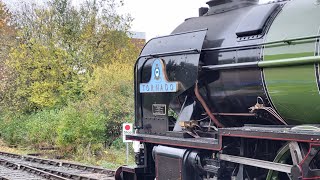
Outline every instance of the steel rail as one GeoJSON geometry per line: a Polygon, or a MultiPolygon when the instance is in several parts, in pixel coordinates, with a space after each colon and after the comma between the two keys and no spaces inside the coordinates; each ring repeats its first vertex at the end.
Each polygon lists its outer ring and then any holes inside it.
{"type": "Polygon", "coordinates": [[[24,180],[28,179],[39,180],[43,180],[48,179],[43,177],[42,177],[38,175],[23,171],[19,169],[10,168],[0,164],[0,180],[24,180]]]}
{"type": "Polygon", "coordinates": [[[105,169],[100,167],[92,166],[88,166],[80,164],[75,163],[61,162],[61,166],[66,167],[74,168],[76,169],[89,171],[93,172],[98,173],[106,174],[114,176],[115,172],[116,171],[105,169]]]}
{"type": "Polygon", "coordinates": [[[7,161],[15,162],[15,163],[20,165],[21,164],[30,167],[61,177],[68,179],[80,179],[89,180],[108,179],[112,179],[112,177],[114,177],[115,172],[111,170],[105,169],[101,167],[91,166],[81,165],[83,164],[72,163],[61,161],[56,161],[54,160],[22,155],[4,152],[0,152],[0,155],[4,156],[3,157],[3,158],[8,157],[7,161]]]}
{"type": "Polygon", "coordinates": [[[10,180],[4,177],[0,176],[0,180],[10,180]]]}
{"type": "Polygon", "coordinates": [[[49,172],[44,171],[37,168],[32,167],[27,165],[15,163],[11,162],[7,160],[3,159],[0,158],[0,163],[1,165],[6,167],[11,168],[18,170],[25,171],[47,179],[56,180],[71,180],[55,174],[53,174],[49,172]]]}
{"type": "Polygon", "coordinates": [[[0,152],[0,155],[2,155],[14,158],[20,159],[31,162],[35,162],[41,164],[51,165],[60,167],[64,167],[76,169],[81,170],[88,171],[96,173],[100,173],[112,176],[114,176],[115,172],[116,171],[111,170],[96,166],[89,166],[81,164],[70,162],[60,161],[49,159],[35,157],[31,156],[15,154],[6,152],[0,152]]]}
{"type": "Polygon", "coordinates": [[[99,178],[94,178],[80,175],[64,172],[50,169],[42,167],[36,167],[30,166],[36,169],[38,169],[45,172],[59,176],[63,177],[64,178],[69,180],[71,179],[80,180],[78,179],[85,180],[99,180],[99,178]]]}

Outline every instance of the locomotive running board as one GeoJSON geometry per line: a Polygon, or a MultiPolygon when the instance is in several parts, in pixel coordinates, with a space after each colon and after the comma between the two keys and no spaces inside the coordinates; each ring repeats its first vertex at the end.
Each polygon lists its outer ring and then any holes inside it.
{"type": "Polygon", "coordinates": [[[221,150],[221,143],[218,141],[221,141],[221,138],[217,139],[213,138],[182,138],[163,136],[156,135],[142,134],[136,134],[132,135],[128,135],[125,137],[129,140],[144,142],[149,143],[164,145],[174,146],[185,147],[201,149],[214,150],[221,150]]]}
{"type": "Polygon", "coordinates": [[[213,150],[221,150],[222,146],[223,137],[238,137],[243,138],[264,139],[280,141],[284,141],[305,142],[315,144],[320,144],[320,131],[316,131],[306,130],[292,126],[269,126],[247,125],[243,127],[223,128],[219,128],[217,136],[217,139],[213,138],[181,138],[177,137],[165,136],[146,134],[141,134],[127,135],[127,139],[130,140],[163,145],[169,145],[181,147],[185,147],[202,149],[213,150]]]}
{"type": "MultiPolygon", "coordinates": [[[[292,126],[267,126],[251,125],[247,125],[243,127],[225,128],[220,128],[219,131],[219,135],[223,137],[239,137],[243,138],[264,139],[282,141],[289,141],[304,142],[318,144],[320,143],[320,128],[316,129],[306,129],[301,126],[296,127],[292,126]]],[[[311,127],[317,127],[315,126],[308,126],[311,127]]]]}

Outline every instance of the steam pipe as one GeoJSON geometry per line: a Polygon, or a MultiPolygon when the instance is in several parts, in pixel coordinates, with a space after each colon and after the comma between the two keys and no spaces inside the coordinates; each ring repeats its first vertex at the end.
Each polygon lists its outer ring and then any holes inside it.
{"type": "Polygon", "coordinates": [[[203,107],[210,118],[218,128],[220,128],[224,127],[213,114],[210,110],[206,103],[202,97],[199,91],[198,84],[198,82],[196,82],[195,87],[195,94],[197,98],[203,107]]]}

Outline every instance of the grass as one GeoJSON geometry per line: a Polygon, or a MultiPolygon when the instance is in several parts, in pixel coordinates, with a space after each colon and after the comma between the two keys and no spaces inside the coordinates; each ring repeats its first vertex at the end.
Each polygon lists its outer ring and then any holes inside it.
{"type": "MultiPolygon", "coordinates": [[[[60,160],[64,160],[66,161],[82,163],[82,164],[94,166],[100,166],[107,169],[115,170],[119,167],[123,165],[127,165],[126,162],[126,149],[122,147],[123,148],[118,148],[120,149],[113,147],[106,149],[101,155],[97,156],[88,156],[84,157],[83,154],[78,154],[68,157],[60,159],[60,160]]],[[[11,153],[24,155],[33,154],[38,154],[43,158],[54,159],[55,157],[62,156],[60,152],[59,151],[49,150],[41,150],[32,149],[17,147],[13,147],[9,146],[1,140],[0,141],[0,151],[11,153]]],[[[132,148],[129,148],[129,161],[128,165],[134,165],[134,154],[132,148]]],[[[131,144],[128,145],[131,146],[131,144]]]]}

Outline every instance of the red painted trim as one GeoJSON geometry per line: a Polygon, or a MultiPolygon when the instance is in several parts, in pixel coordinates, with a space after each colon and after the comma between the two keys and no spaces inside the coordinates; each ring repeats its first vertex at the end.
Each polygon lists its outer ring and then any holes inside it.
{"type": "Polygon", "coordinates": [[[206,147],[199,148],[199,146],[190,146],[178,144],[172,143],[166,143],[160,142],[162,143],[151,141],[143,140],[139,140],[139,142],[151,143],[156,144],[161,144],[173,146],[186,147],[198,149],[214,150],[219,151],[222,149],[221,145],[219,145],[219,148],[204,148],[206,147]]]}
{"type": "Polygon", "coordinates": [[[305,161],[307,157],[308,157],[311,152],[312,147],[312,143],[311,145],[310,143],[308,152],[304,158],[299,164],[300,168],[302,165],[305,161]]]}
{"type": "MultiPolygon", "coordinates": [[[[219,143],[219,148],[201,148],[204,149],[211,150],[215,150],[219,151],[222,150],[222,137],[235,137],[246,138],[263,139],[273,140],[282,141],[290,141],[305,142],[314,144],[317,143],[317,142],[309,140],[305,140],[285,138],[277,138],[273,137],[257,136],[246,135],[236,134],[222,134],[218,137],[221,137],[218,139],[219,143]]],[[[162,144],[176,146],[185,147],[196,148],[200,148],[197,146],[190,146],[173,143],[168,143],[160,142],[162,143],[157,142],[144,140],[139,140],[127,138],[130,140],[138,141],[143,142],[159,144],[162,144]]],[[[320,141],[318,142],[319,144],[320,142],[320,141]]]]}
{"type": "MultiPolygon", "coordinates": [[[[174,146],[183,147],[187,147],[192,148],[199,149],[199,146],[192,146],[184,145],[173,143],[165,143],[161,142],[161,143],[153,141],[141,140],[126,138],[129,140],[137,141],[142,142],[156,144],[161,144],[174,146]]],[[[218,151],[222,150],[222,138],[221,135],[218,141],[219,141],[218,147],[219,146],[218,148],[206,148],[204,147],[200,149],[213,150],[218,151]]]]}
{"type": "MultiPolygon", "coordinates": [[[[319,144],[310,144],[309,150],[305,157],[299,164],[300,169],[302,169],[302,166],[305,161],[311,152],[312,147],[315,146],[320,146],[319,144]]],[[[303,171],[301,171],[302,173],[302,178],[303,180],[307,180],[320,179],[320,176],[314,177],[307,177],[309,178],[304,177],[303,171]]]]}
{"type": "Polygon", "coordinates": [[[286,138],[275,138],[271,137],[257,136],[244,135],[234,134],[222,134],[222,136],[231,137],[242,137],[247,138],[262,139],[274,140],[289,141],[305,142],[311,143],[315,143],[315,141],[307,140],[294,139],[286,138]]]}
{"type": "MultiPolygon", "coordinates": [[[[200,148],[203,149],[219,151],[222,150],[222,140],[223,136],[228,137],[234,137],[247,138],[262,139],[275,140],[286,141],[290,141],[305,142],[310,143],[310,147],[308,153],[299,165],[300,166],[298,167],[302,169],[302,165],[305,161],[306,159],[309,155],[313,146],[320,146],[320,145],[313,141],[305,140],[294,139],[286,138],[276,138],[272,137],[256,136],[245,135],[233,134],[220,134],[219,137],[218,142],[219,140],[219,145],[218,143],[219,148],[200,148]]],[[[199,149],[199,146],[190,146],[173,143],[166,143],[160,142],[162,143],[152,141],[142,140],[133,139],[127,138],[130,140],[132,140],[141,142],[157,144],[161,144],[173,146],[183,147],[187,147],[192,148],[199,149]]],[[[304,177],[303,172],[302,170],[302,178],[304,180],[311,180],[320,179],[320,176],[314,177],[304,177]]],[[[157,167],[157,162],[156,165],[157,167]]]]}
{"type": "Polygon", "coordinates": [[[320,176],[316,176],[318,177],[306,178],[301,178],[304,180],[311,180],[318,179],[319,180],[320,178],[320,176]]]}

